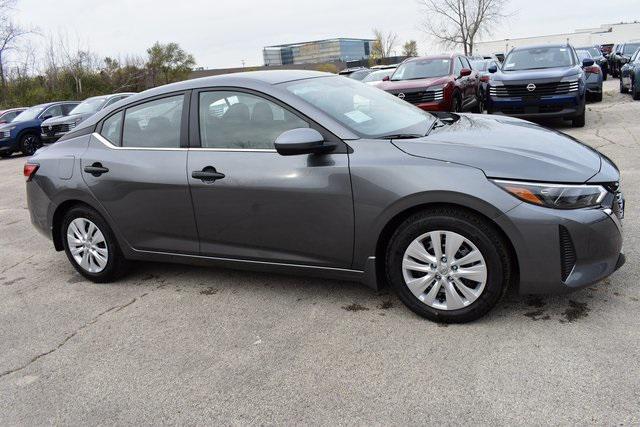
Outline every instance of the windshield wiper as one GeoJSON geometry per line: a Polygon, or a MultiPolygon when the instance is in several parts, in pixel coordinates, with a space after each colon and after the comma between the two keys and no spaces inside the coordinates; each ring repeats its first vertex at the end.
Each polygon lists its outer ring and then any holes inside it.
{"type": "Polygon", "coordinates": [[[411,139],[420,138],[426,135],[424,135],[419,134],[401,133],[399,134],[395,134],[385,135],[378,137],[374,138],[377,139],[411,139]]]}

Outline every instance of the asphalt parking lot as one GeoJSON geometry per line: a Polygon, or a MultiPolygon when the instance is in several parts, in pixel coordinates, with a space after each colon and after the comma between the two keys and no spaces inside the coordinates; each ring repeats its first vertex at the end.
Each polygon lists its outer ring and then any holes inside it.
{"type": "Polygon", "coordinates": [[[122,281],[104,286],[84,281],[58,251],[30,225],[21,173],[25,157],[0,160],[0,424],[201,424],[214,422],[228,424],[416,424],[421,423],[470,424],[640,424],[640,311],[639,266],[640,142],[640,103],[618,93],[616,80],[608,80],[603,103],[588,104],[587,127],[578,130],[560,122],[547,123],[601,150],[620,166],[627,203],[625,226],[626,266],[605,281],[571,295],[548,297],[522,297],[513,292],[487,317],[470,324],[441,326],[416,317],[391,294],[374,292],[355,283],[176,265],[140,264],[122,281]]]}

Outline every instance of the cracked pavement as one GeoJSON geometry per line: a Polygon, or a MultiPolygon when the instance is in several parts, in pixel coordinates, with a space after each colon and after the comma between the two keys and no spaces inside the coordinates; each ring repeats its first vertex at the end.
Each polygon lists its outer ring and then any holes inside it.
{"type": "Polygon", "coordinates": [[[625,247],[628,265],[603,282],[570,295],[547,297],[521,297],[512,292],[491,314],[473,324],[440,326],[414,316],[392,294],[377,294],[355,283],[218,269],[147,263],[138,264],[126,278],[114,284],[91,284],[75,273],[63,253],[54,252],[51,243],[36,232],[29,223],[21,171],[25,157],[0,161],[0,424],[208,424],[212,423],[237,424],[427,424],[640,424],[640,301],[638,252],[640,188],[640,103],[617,93],[617,80],[608,80],[603,103],[588,105],[587,127],[573,130],[566,122],[547,123],[597,148],[614,160],[621,169],[627,201],[625,247]]]}

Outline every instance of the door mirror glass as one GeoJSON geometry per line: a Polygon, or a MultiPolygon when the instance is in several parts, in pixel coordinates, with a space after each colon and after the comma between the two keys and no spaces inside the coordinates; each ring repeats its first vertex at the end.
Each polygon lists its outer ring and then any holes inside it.
{"type": "Polygon", "coordinates": [[[336,147],[331,144],[325,144],[324,138],[317,130],[310,128],[298,128],[283,132],[275,141],[275,147],[278,153],[285,156],[326,152],[336,147]]]}
{"type": "Polygon", "coordinates": [[[499,70],[498,69],[496,65],[492,65],[488,68],[488,72],[491,73],[495,73],[499,70]]]}
{"type": "Polygon", "coordinates": [[[589,67],[594,65],[594,60],[589,58],[586,58],[582,60],[582,66],[585,67],[589,67]]]}
{"type": "Polygon", "coordinates": [[[388,81],[390,80],[390,76],[384,76],[382,80],[383,81],[388,81]]]}
{"type": "Polygon", "coordinates": [[[463,77],[471,75],[471,70],[467,68],[463,68],[460,72],[460,77],[463,77]]]}

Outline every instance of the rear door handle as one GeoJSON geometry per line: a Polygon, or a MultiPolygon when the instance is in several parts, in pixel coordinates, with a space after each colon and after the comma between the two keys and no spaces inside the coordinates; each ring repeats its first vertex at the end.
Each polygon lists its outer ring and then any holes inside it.
{"type": "Polygon", "coordinates": [[[225,178],[225,174],[217,172],[215,168],[211,166],[207,166],[200,171],[192,171],[192,178],[201,180],[205,182],[213,182],[217,180],[225,178]]]}
{"type": "Polygon", "coordinates": [[[84,172],[88,173],[94,176],[94,177],[98,177],[105,173],[109,172],[109,168],[103,167],[101,163],[97,162],[96,162],[89,166],[85,166],[84,168],[84,172]]]}

